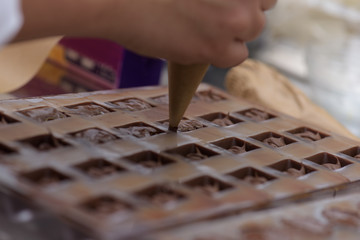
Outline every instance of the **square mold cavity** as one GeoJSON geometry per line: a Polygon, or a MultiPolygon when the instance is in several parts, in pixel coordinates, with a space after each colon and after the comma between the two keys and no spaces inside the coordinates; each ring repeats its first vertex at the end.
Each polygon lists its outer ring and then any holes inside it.
{"type": "Polygon", "coordinates": [[[224,149],[225,149],[234,154],[239,154],[252,151],[258,149],[259,149],[259,147],[250,143],[247,142],[234,137],[230,137],[232,138],[228,138],[217,141],[211,143],[213,144],[224,149]]]}
{"type": "Polygon", "coordinates": [[[309,167],[295,161],[294,160],[286,159],[271,165],[267,167],[269,167],[276,170],[288,175],[289,176],[297,178],[298,177],[303,176],[312,172],[317,171],[314,169],[309,167]]]}
{"type": "Polygon", "coordinates": [[[184,185],[197,191],[199,191],[207,195],[213,195],[217,193],[225,191],[233,188],[233,186],[229,184],[210,176],[201,176],[194,179],[184,182],[184,185]]]}
{"type": "Polygon", "coordinates": [[[0,143],[0,155],[5,155],[17,153],[17,151],[5,145],[0,143]]]}
{"type": "Polygon", "coordinates": [[[89,200],[81,204],[80,203],[80,207],[89,213],[92,214],[103,216],[109,215],[122,212],[123,213],[128,213],[133,210],[133,208],[130,204],[111,196],[99,196],[99,197],[89,200]]]}
{"type": "Polygon", "coordinates": [[[73,105],[63,107],[69,112],[69,113],[77,115],[89,117],[101,115],[108,113],[113,112],[113,111],[102,106],[98,104],[91,102],[86,102],[88,103],[84,103],[73,105]]]}
{"type": "Polygon", "coordinates": [[[20,176],[25,179],[36,185],[38,185],[44,187],[50,185],[56,184],[71,180],[71,178],[51,168],[44,168],[30,172],[21,174],[20,176]]]}
{"type": "Polygon", "coordinates": [[[330,135],[325,134],[307,127],[301,127],[288,131],[288,133],[290,133],[304,140],[313,141],[317,141],[329,136],[330,135]]]}
{"type": "Polygon", "coordinates": [[[227,175],[231,176],[255,186],[260,185],[273,180],[277,178],[273,176],[256,169],[251,167],[247,167],[228,173],[227,175]]]}
{"type": "Polygon", "coordinates": [[[178,202],[186,199],[186,197],[184,194],[174,190],[167,186],[160,185],[156,185],[147,188],[136,193],[134,194],[140,198],[145,200],[155,205],[162,206],[172,204],[174,204],[178,202]]]}
{"type": "Polygon", "coordinates": [[[125,169],[119,166],[107,161],[103,159],[92,159],[80,164],[73,166],[90,177],[95,178],[99,178],[108,176],[117,173],[125,171],[125,169]]]}
{"type": "Polygon", "coordinates": [[[350,157],[352,157],[356,159],[360,160],[360,147],[358,146],[354,147],[353,147],[349,149],[342,151],[341,153],[346,155],[350,157]]]}
{"type": "Polygon", "coordinates": [[[189,144],[182,146],[172,149],[166,151],[166,153],[180,155],[192,161],[200,161],[209,158],[213,156],[219,155],[219,154],[211,150],[196,144],[189,144]]]}
{"type": "Polygon", "coordinates": [[[255,136],[250,137],[252,138],[259,141],[264,143],[270,146],[275,148],[279,148],[296,142],[295,140],[291,139],[273,132],[266,132],[255,136]]]}
{"type": "MultiPolygon", "coordinates": [[[[178,126],[178,131],[181,132],[188,132],[203,128],[208,127],[199,121],[194,119],[189,119],[183,118],[180,122],[178,126]]],[[[166,128],[170,127],[169,126],[169,120],[165,120],[165,121],[158,122],[166,128]]]]}
{"type": "Polygon", "coordinates": [[[25,139],[21,140],[18,141],[21,143],[26,144],[31,146],[39,151],[47,151],[52,150],[58,148],[70,146],[71,145],[61,139],[57,138],[50,134],[46,134],[48,135],[41,135],[25,139]]]}
{"type": "Polygon", "coordinates": [[[252,120],[252,121],[259,122],[271,119],[276,117],[275,115],[268,113],[264,111],[260,110],[256,108],[252,108],[250,109],[244,110],[236,113],[239,114],[252,120]]]}
{"type": "Polygon", "coordinates": [[[145,151],[138,153],[125,157],[123,158],[128,161],[146,168],[154,169],[162,167],[171,164],[173,164],[175,161],[171,159],[151,151],[145,151]]]}
{"type": "Polygon", "coordinates": [[[127,99],[118,100],[110,102],[107,103],[112,107],[116,109],[120,109],[120,110],[133,112],[137,111],[141,111],[153,108],[153,106],[145,101],[138,98],[125,98],[127,99]]]}
{"type": "Polygon", "coordinates": [[[137,122],[133,123],[117,127],[114,128],[119,132],[120,135],[125,136],[133,136],[137,138],[143,138],[152,136],[164,133],[163,131],[150,125],[143,122],[137,122]]]}
{"type": "Polygon", "coordinates": [[[74,138],[76,139],[83,140],[90,142],[94,144],[102,144],[113,141],[114,141],[120,138],[104,130],[97,128],[90,128],[88,129],[83,130],[76,132],[70,133],[69,135],[74,138]]]}
{"type": "Polygon", "coordinates": [[[220,113],[222,112],[216,112],[218,113],[213,113],[202,116],[199,117],[222,127],[229,126],[242,122],[242,120],[238,119],[233,117],[228,114],[220,113]]]}
{"type": "Polygon", "coordinates": [[[327,168],[330,170],[334,170],[339,169],[348,165],[352,164],[352,162],[339,157],[325,152],[323,152],[307,158],[305,159],[327,168]]]}
{"type": "Polygon", "coordinates": [[[166,93],[166,95],[164,95],[153,97],[150,99],[157,103],[160,104],[169,104],[169,97],[166,93]]]}
{"type": "Polygon", "coordinates": [[[58,119],[61,119],[69,117],[69,116],[62,112],[61,112],[54,108],[50,107],[39,107],[37,108],[30,109],[19,111],[17,112],[20,113],[20,114],[35,120],[39,122],[46,122],[58,119]]]}
{"type": "Polygon", "coordinates": [[[194,98],[197,100],[208,102],[213,102],[226,100],[227,99],[223,96],[211,90],[206,90],[208,91],[202,91],[196,92],[194,98]]]}
{"type": "Polygon", "coordinates": [[[17,123],[20,121],[15,120],[15,119],[8,116],[0,112],[0,125],[4,125],[17,123]]]}

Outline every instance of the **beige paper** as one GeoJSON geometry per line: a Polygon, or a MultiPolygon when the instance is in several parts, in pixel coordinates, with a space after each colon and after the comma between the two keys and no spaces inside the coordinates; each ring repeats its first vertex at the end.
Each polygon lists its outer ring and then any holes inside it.
{"type": "Polygon", "coordinates": [[[27,83],[37,72],[40,68],[43,63],[46,59],[49,53],[53,47],[62,37],[53,37],[44,39],[15,43],[9,45],[0,50],[0,93],[10,92],[19,88],[27,83]]]}

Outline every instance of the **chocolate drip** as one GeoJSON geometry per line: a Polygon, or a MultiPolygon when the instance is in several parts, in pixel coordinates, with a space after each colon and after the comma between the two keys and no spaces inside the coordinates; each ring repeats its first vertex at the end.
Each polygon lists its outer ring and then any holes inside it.
{"type": "Polygon", "coordinates": [[[251,109],[243,114],[245,115],[245,116],[255,121],[263,121],[268,119],[272,117],[267,113],[256,109],[251,109]]]}
{"type": "Polygon", "coordinates": [[[152,108],[152,106],[146,102],[143,101],[139,99],[131,98],[133,99],[126,99],[122,101],[113,102],[116,106],[118,108],[122,110],[133,111],[140,111],[152,108]]]}
{"type": "Polygon", "coordinates": [[[325,163],[321,165],[329,169],[330,170],[334,170],[338,169],[342,167],[340,162],[338,158],[336,158],[337,162],[335,163],[325,163]]]}

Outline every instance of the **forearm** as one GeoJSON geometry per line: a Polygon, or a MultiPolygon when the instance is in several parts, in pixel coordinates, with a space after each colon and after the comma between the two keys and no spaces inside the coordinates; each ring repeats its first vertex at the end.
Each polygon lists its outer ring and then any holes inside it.
{"type": "Polygon", "coordinates": [[[61,0],[57,1],[41,0],[22,0],[22,9],[24,17],[24,24],[18,34],[13,41],[18,41],[27,40],[51,36],[63,35],[72,36],[84,36],[100,35],[99,31],[106,20],[109,17],[107,9],[111,6],[112,2],[118,4],[123,0],[75,0],[61,0]]]}

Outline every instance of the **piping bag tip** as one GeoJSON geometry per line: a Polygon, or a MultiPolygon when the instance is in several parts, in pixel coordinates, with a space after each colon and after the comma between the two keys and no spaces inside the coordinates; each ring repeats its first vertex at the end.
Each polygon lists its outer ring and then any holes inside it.
{"type": "Polygon", "coordinates": [[[176,132],[179,124],[184,115],[184,114],[190,103],[209,66],[208,64],[201,64],[185,65],[169,62],[169,131],[176,132]]]}

